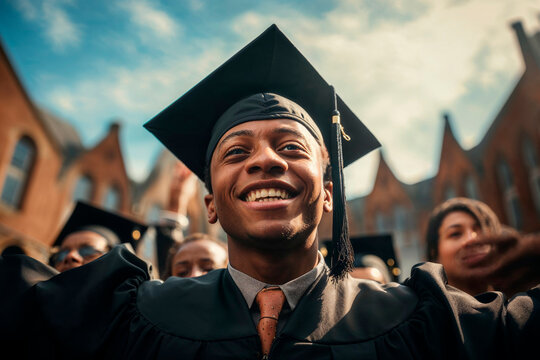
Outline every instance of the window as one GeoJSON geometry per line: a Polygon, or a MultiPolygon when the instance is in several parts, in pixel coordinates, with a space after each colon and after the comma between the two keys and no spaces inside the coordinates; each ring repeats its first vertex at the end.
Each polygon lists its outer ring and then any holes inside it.
{"type": "Polygon", "coordinates": [[[523,143],[523,152],[524,156],[525,164],[528,170],[529,182],[532,196],[538,217],[540,217],[540,163],[532,141],[527,137],[523,143]]]}
{"type": "Polygon", "coordinates": [[[470,174],[466,176],[465,181],[465,191],[466,197],[478,200],[479,198],[478,193],[478,189],[475,181],[472,175],[471,176],[470,174]]]}
{"type": "Polygon", "coordinates": [[[396,231],[403,232],[407,230],[408,229],[407,218],[407,213],[404,207],[400,205],[397,205],[394,209],[394,220],[395,224],[394,228],[396,231]]]}
{"type": "Polygon", "coordinates": [[[90,201],[92,196],[93,188],[93,181],[88,175],[84,175],[79,178],[73,192],[73,201],[83,200],[84,201],[90,201]]]}
{"type": "Polygon", "coordinates": [[[375,223],[377,232],[381,233],[386,231],[385,216],[381,212],[377,212],[375,218],[375,223]]]}
{"type": "Polygon", "coordinates": [[[18,142],[15,147],[12,159],[7,170],[0,198],[1,202],[13,208],[20,208],[25,189],[36,154],[36,148],[32,140],[27,137],[23,137],[18,142]]]}
{"type": "Polygon", "coordinates": [[[159,221],[162,208],[161,207],[159,204],[153,204],[150,208],[147,214],[146,218],[146,222],[149,223],[156,223],[159,221]]]}
{"type": "Polygon", "coordinates": [[[114,211],[119,210],[120,206],[120,193],[117,187],[113,186],[111,186],[106,192],[104,200],[103,205],[105,209],[112,210],[114,211]]]}
{"type": "Polygon", "coordinates": [[[444,193],[444,200],[448,200],[449,199],[457,197],[455,189],[450,185],[448,185],[445,190],[444,193]]]}
{"type": "Polygon", "coordinates": [[[523,221],[521,209],[517,191],[510,168],[506,161],[500,160],[497,166],[498,175],[503,194],[506,214],[508,219],[509,225],[521,231],[523,225],[523,221]]]}
{"type": "Polygon", "coordinates": [[[409,245],[406,233],[408,229],[407,213],[404,207],[400,205],[394,206],[394,232],[395,240],[397,244],[409,245]]]}

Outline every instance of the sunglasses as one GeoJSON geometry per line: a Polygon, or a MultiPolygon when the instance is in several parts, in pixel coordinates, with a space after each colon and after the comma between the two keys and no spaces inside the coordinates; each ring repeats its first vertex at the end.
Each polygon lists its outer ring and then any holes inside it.
{"type": "MultiPolygon", "coordinates": [[[[75,249],[78,253],[83,259],[87,259],[93,256],[97,255],[101,255],[106,252],[99,250],[92,246],[87,245],[82,247],[78,249],[75,249]]],[[[55,265],[63,261],[70,252],[74,250],[70,249],[61,249],[56,253],[52,255],[51,260],[51,264],[55,265]]]]}

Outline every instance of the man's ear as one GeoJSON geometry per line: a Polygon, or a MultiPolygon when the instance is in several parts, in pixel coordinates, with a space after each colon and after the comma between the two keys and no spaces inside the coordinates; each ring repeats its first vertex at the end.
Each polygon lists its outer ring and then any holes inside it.
{"type": "Polygon", "coordinates": [[[324,204],[323,208],[325,212],[330,213],[333,209],[333,182],[329,181],[326,181],[324,185],[324,204]]]}
{"type": "Polygon", "coordinates": [[[214,200],[213,194],[206,194],[204,198],[205,203],[207,210],[207,216],[209,223],[214,224],[216,223],[218,219],[216,210],[214,200]]]}

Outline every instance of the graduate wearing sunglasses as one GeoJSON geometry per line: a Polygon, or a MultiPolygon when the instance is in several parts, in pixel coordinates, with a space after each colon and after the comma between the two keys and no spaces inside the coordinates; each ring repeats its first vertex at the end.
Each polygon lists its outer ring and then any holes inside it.
{"type": "Polygon", "coordinates": [[[141,237],[147,227],[141,224],[114,213],[98,208],[83,202],[78,202],[56,239],[49,260],[49,265],[62,272],[84,265],[100,257],[111,250],[115,246],[125,242],[130,248],[134,249],[137,242],[141,237]]]}

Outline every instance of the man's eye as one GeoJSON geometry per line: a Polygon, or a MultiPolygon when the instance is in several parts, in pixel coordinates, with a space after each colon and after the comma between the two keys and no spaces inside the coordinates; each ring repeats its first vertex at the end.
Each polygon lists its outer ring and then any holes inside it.
{"type": "Polygon", "coordinates": [[[225,157],[230,156],[245,154],[247,152],[244,149],[240,148],[232,148],[226,152],[225,157]]]}
{"type": "Polygon", "coordinates": [[[301,150],[301,147],[295,144],[288,144],[284,146],[283,145],[282,150],[301,150]]]}

